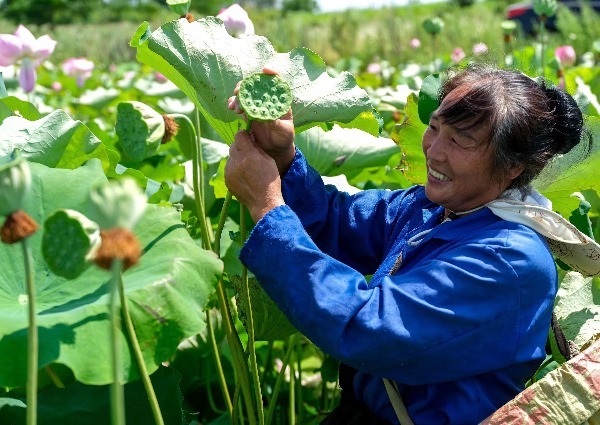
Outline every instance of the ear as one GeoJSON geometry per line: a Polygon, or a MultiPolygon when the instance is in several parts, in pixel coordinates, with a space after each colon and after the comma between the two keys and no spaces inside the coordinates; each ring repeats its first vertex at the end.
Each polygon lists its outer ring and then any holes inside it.
{"type": "Polygon", "coordinates": [[[514,166],[508,170],[508,176],[511,181],[515,179],[522,173],[524,169],[524,165],[520,164],[514,166]]]}

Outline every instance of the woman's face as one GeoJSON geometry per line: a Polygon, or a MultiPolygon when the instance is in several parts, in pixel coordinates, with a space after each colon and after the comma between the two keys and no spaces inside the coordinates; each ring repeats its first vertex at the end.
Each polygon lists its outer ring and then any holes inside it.
{"type": "Polygon", "coordinates": [[[460,97],[462,91],[458,88],[452,91],[445,97],[440,106],[432,115],[430,123],[423,136],[422,145],[427,165],[427,182],[425,188],[427,197],[432,201],[454,212],[463,212],[483,205],[498,197],[509,185],[511,181],[499,182],[492,178],[492,159],[493,151],[488,144],[489,132],[487,128],[476,127],[466,130],[444,123],[438,115],[438,111],[442,110],[460,97]]]}

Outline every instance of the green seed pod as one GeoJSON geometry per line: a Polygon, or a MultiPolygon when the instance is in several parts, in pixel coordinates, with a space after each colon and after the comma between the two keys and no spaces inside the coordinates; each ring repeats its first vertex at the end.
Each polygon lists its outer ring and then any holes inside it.
{"type": "Polygon", "coordinates": [[[505,20],[501,22],[501,27],[504,35],[511,35],[515,32],[517,28],[517,24],[515,21],[509,20],[505,20]]]}
{"type": "Polygon", "coordinates": [[[184,16],[188,13],[190,6],[191,0],[166,0],[166,2],[170,10],[180,16],[184,16]]]}
{"type": "Polygon", "coordinates": [[[290,109],[292,101],[292,96],[291,89],[286,81],[279,76],[261,73],[255,73],[243,79],[240,85],[238,95],[238,99],[241,107],[249,119],[259,121],[264,121],[275,120],[286,114],[290,109]]]}
{"type": "Polygon", "coordinates": [[[556,0],[534,0],[534,12],[537,14],[535,15],[549,17],[556,15],[557,5],[556,0]]]}
{"type": "Polygon", "coordinates": [[[433,18],[426,19],[422,24],[425,31],[430,34],[435,35],[440,33],[444,27],[444,22],[441,18],[437,17],[433,17],[433,18]]]}
{"type": "Polygon", "coordinates": [[[147,198],[133,179],[129,178],[118,180],[112,180],[106,183],[96,187],[90,192],[87,210],[87,216],[98,224],[101,229],[121,228],[132,230],[145,211],[147,204],[147,198]]]}
{"type": "Polygon", "coordinates": [[[67,209],[62,209],[56,211],[45,220],[42,242],[42,252],[45,260],[52,272],[59,276],[69,279],[73,279],[77,277],[90,266],[92,261],[102,242],[98,225],[79,212],[67,209]]]}
{"type": "Polygon", "coordinates": [[[165,124],[162,115],[150,107],[140,102],[134,101],[126,101],[118,104],[117,109],[117,115],[115,131],[119,139],[119,147],[125,160],[131,162],[139,162],[155,154],[160,146],[165,132],[165,124]]]}
{"type": "Polygon", "coordinates": [[[31,187],[31,176],[28,164],[21,155],[15,158],[11,155],[0,158],[0,215],[5,216],[22,209],[25,198],[31,187]]]}

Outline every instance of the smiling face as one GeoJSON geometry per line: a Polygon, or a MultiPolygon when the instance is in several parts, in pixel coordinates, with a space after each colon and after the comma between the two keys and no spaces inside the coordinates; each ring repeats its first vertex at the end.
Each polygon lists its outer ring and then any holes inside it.
{"type": "Polygon", "coordinates": [[[507,178],[502,181],[492,175],[493,151],[488,142],[490,136],[488,129],[481,125],[468,128],[467,122],[464,126],[448,124],[440,117],[440,113],[449,106],[461,98],[463,90],[459,87],[450,92],[443,100],[439,107],[432,115],[430,123],[423,136],[422,145],[427,164],[427,182],[425,187],[426,195],[431,201],[443,206],[452,212],[463,212],[483,205],[498,197],[509,185],[511,180],[507,178]]]}

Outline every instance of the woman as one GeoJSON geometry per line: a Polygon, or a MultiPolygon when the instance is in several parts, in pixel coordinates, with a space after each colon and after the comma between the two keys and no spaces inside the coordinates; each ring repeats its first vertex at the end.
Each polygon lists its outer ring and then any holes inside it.
{"type": "MultiPolygon", "coordinates": [[[[341,405],[324,424],[399,424],[383,378],[394,381],[414,424],[477,424],[518,393],[543,360],[557,282],[556,267],[545,238],[527,226],[502,219],[485,207],[499,198],[536,195],[528,185],[553,156],[567,152],[581,140],[583,120],[576,103],[568,94],[517,72],[473,66],[448,77],[440,93],[441,104],[433,114],[421,142],[427,165],[427,184],[397,191],[367,190],[351,196],[326,186],[294,145],[292,112],[272,123],[253,123],[252,134],[240,131],[231,147],[225,177],[229,190],[245,205],[257,223],[239,256],[294,325],[316,345],[345,364],[340,370],[343,393],[341,405]]],[[[229,108],[241,113],[235,97],[230,99],[229,108]]]]}

